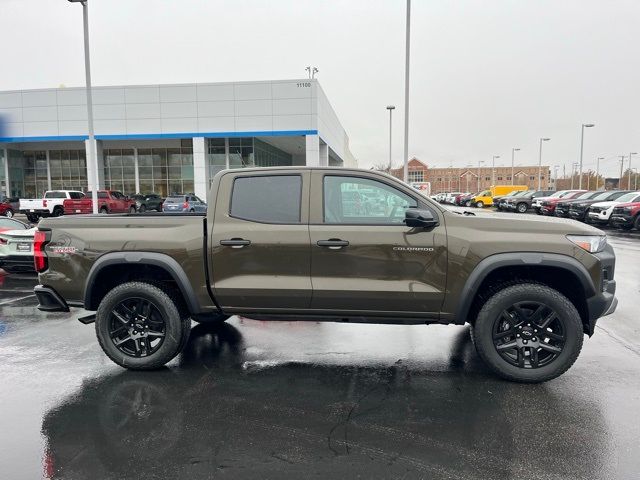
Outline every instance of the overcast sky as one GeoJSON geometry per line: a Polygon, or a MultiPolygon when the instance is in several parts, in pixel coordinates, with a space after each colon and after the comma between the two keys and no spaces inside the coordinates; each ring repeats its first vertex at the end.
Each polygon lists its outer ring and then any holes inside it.
{"type": "MultiPolygon", "coordinates": [[[[588,121],[597,124],[585,134],[584,167],[595,169],[595,158],[602,155],[605,174],[618,176],[620,155],[640,150],[640,0],[413,0],[409,153],[434,166],[490,164],[492,155],[502,155],[498,163],[510,164],[511,148],[517,146],[516,164],[537,164],[539,137],[552,137],[544,146],[543,163],[569,166],[579,158],[580,125],[588,121]]],[[[316,65],[320,71],[318,78],[351,139],[351,148],[363,168],[388,159],[388,104],[394,104],[394,161],[399,166],[402,160],[405,2],[401,0],[90,0],[92,71],[94,85],[286,79],[305,77],[305,65],[316,65]]],[[[81,7],[62,0],[0,0],[2,68],[0,90],[84,85],[81,7]]],[[[640,155],[633,162],[640,168],[640,155]]]]}

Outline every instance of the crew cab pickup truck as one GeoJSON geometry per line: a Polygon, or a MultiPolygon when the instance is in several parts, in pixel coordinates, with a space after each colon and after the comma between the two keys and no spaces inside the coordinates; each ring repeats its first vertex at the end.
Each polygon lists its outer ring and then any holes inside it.
{"type": "MultiPolygon", "coordinates": [[[[135,200],[131,199],[120,192],[116,191],[105,190],[103,191],[98,191],[98,208],[100,213],[136,213],[135,200]]],[[[85,197],[78,199],[69,199],[64,201],[64,212],[66,215],[81,214],[88,214],[93,212],[92,196],[94,192],[88,192],[85,197]]]]}
{"type": "Polygon", "coordinates": [[[615,310],[614,252],[602,231],[582,223],[528,216],[517,218],[481,213],[450,211],[395,178],[379,172],[340,168],[278,168],[223,170],[214,177],[208,196],[207,216],[191,213],[172,215],[155,214],[93,215],[45,219],[39,224],[34,243],[35,266],[40,280],[35,290],[42,311],[69,311],[69,307],[82,307],[92,313],[79,319],[84,323],[94,322],[98,340],[106,355],[119,365],[131,369],[158,369],[181,352],[189,335],[191,322],[220,322],[235,314],[263,320],[276,319],[398,324],[471,324],[476,351],[495,373],[513,381],[538,382],[554,378],[566,371],[578,357],[585,333],[592,336],[598,318],[615,310]],[[378,199],[381,208],[367,209],[352,200],[354,191],[378,199]]]}
{"type": "Polygon", "coordinates": [[[73,199],[75,200],[84,198],[84,193],[80,191],[64,190],[54,190],[45,192],[43,199],[19,199],[20,213],[25,214],[30,222],[35,223],[41,218],[52,216],[56,217],[64,214],[64,208],[63,204],[66,199],[73,199]]]}

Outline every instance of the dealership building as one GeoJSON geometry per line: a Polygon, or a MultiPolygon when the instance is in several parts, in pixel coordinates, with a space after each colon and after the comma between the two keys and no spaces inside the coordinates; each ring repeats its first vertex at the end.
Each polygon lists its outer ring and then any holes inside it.
{"type": "MultiPolygon", "coordinates": [[[[284,166],[358,166],[349,149],[349,139],[336,114],[316,79],[248,82],[93,87],[93,112],[100,187],[129,194],[154,192],[164,196],[174,193],[194,193],[203,198],[215,173],[225,168],[284,166]]],[[[0,191],[11,197],[38,197],[49,189],[77,189],[86,191],[94,176],[91,164],[86,161],[89,147],[85,88],[59,88],[0,92],[0,191]]]]}

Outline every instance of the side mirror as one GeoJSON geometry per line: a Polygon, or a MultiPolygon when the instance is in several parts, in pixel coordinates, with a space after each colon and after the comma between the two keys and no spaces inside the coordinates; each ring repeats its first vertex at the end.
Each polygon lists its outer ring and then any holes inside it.
{"type": "Polygon", "coordinates": [[[434,227],[439,224],[438,220],[434,218],[432,213],[430,210],[422,209],[410,208],[405,211],[405,224],[410,227],[425,228],[434,227]]]}

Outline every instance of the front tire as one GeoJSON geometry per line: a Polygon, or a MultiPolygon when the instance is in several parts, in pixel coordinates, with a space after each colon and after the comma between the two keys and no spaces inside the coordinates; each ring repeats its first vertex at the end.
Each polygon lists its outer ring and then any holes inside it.
{"type": "Polygon", "coordinates": [[[136,209],[135,206],[131,206],[129,209],[129,214],[134,214],[136,213],[136,209]]]}
{"type": "Polygon", "coordinates": [[[171,360],[182,351],[189,337],[191,322],[188,317],[171,297],[169,292],[149,283],[139,282],[128,282],[111,290],[100,303],[96,315],[95,327],[98,340],[105,354],[113,361],[122,367],[135,370],[148,370],[160,368],[171,360]]]}
{"type": "Polygon", "coordinates": [[[583,329],[580,316],[574,305],[561,293],[545,285],[530,283],[524,283],[506,287],[493,295],[481,308],[472,330],[474,344],[479,355],[494,373],[508,380],[526,383],[537,383],[547,381],[557,377],[570,368],[577,358],[581,350],[583,341],[583,329]]]}
{"type": "Polygon", "coordinates": [[[138,212],[143,213],[146,211],[146,205],[142,204],[139,208],[138,212]]]}
{"type": "Polygon", "coordinates": [[[108,214],[108,209],[105,207],[101,207],[99,211],[99,213],[104,214],[108,214]]]}
{"type": "Polygon", "coordinates": [[[640,214],[638,215],[636,215],[636,217],[634,221],[634,227],[636,230],[640,230],[640,214]]]}
{"type": "Polygon", "coordinates": [[[517,205],[517,209],[516,209],[518,213],[526,213],[527,209],[527,207],[526,203],[520,203],[517,205]]]}
{"type": "Polygon", "coordinates": [[[14,213],[12,209],[8,209],[7,211],[6,209],[5,215],[6,217],[11,218],[14,216],[14,213]]]}
{"type": "Polygon", "coordinates": [[[481,201],[477,201],[479,202],[476,202],[475,206],[478,208],[482,208],[484,207],[484,203],[481,201]]]}

